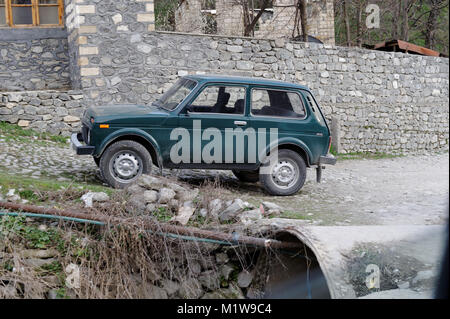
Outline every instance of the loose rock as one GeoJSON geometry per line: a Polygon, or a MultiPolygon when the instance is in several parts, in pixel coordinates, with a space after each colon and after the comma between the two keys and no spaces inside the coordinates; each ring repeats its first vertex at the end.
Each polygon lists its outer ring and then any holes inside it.
{"type": "Polygon", "coordinates": [[[264,214],[267,215],[278,215],[282,212],[282,208],[278,205],[272,202],[264,201],[262,203],[264,210],[264,214]]]}
{"type": "Polygon", "coordinates": [[[240,288],[246,288],[249,286],[253,279],[253,275],[249,272],[244,270],[238,274],[237,283],[240,288]]]}
{"type": "Polygon", "coordinates": [[[143,192],[143,198],[146,203],[153,203],[157,201],[158,199],[158,192],[157,192],[153,190],[147,190],[143,192]]]}
{"type": "Polygon", "coordinates": [[[250,203],[245,202],[238,198],[233,201],[226,209],[219,214],[219,220],[223,222],[225,221],[229,221],[235,219],[236,216],[242,212],[247,208],[250,207],[250,203]]]}
{"type": "Polygon", "coordinates": [[[153,176],[147,175],[141,175],[137,180],[136,182],[138,186],[140,186],[150,190],[158,190],[164,186],[164,183],[158,178],[153,176]]]}
{"type": "Polygon", "coordinates": [[[218,276],[216,272],[212,270],[204,272],[198,277],[199,282],[206,288],[209,290],[214,290],[219,288],[220,284],[220,282],[218,276]]]}
{"type": "Polygon", "coordinates": [[[186,225],[189,221],[189,220],[194,213],[196,209],[187,203],[192,203],[190,202],[186,202],[183,206],[179,208],[177,215],[172,218],[171,221],[180,223],[182,225],[186,225]]]}
{"type": "Polygon", "coordinates": [[[220,272],[224,279],[227,280],[229,279],[230,274],[234,271],[234,267],[228,264],[225,264],[220,267],[220,272]]]}
{"type": "Polygon", "coordinates": [[[180,284],[176,282],[166,279],[162,281],[162,287],[166,292],[169,297],[171,297],[175,295],[179,289],[180,288],[180,284]]]}
{"type": "Polygon", "coordinates": [[[145,199],[144,201],[143,194],[135,194],[130,197],[127,203],[128,204],[129,212],[132,212],[140,214],[145,213],[147,209],[145,199]]]}
{"type": "Polygon", "coordinates": [[[159,194],[158,202],[162,204],[167,204],[170,200],[174,198],[176,194],[172,189],[168,188],[161,188],[159,194]]]}
{"type": "Polygon", "coordinates": [[[216,262],[219,264],[224,264],[228,262],[229,260],[229,258],[227,254],[225,253],[217,253],[216,256],[216,262]]]}
{"type": "Polygon", "coordinates": [[[104,202],[109,200],[109,196],[106,193],[102,192],[88,192],[81,197],[81,200],[85,203],[85,207],[89,208],[93,206],[93,202],[104,202]]]}
{"type": "Polygon", "coordinates": [[[245,211],[239,215],[238,214],[238,219],[241,223],[246,224],[248,224],[254,222],[254,221],[262,218],[263,217],[260,210],[258,209],[253,209],[255,210],[245,211]]]}
{"type": "Polygon", "coordinates": [[[36,258],[45,259],[54,257],[60,254],[59,253],[56,249],[39,250],[29,249],[27,250],[23,250],[19,253],[25,258],[36,258]]]}
{"type": "Polygon", "coordinates": [[[182,283],[179,290],[179,294],[181,298],[186,299],[197,299],[201,297],[203,293],[203,290],[200,284],[196,279],[192,278],[187,280],[182,283]]]}

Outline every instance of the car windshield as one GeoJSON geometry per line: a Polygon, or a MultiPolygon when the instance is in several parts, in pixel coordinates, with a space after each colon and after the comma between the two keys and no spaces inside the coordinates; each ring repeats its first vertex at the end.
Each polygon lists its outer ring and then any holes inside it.
{"type": "Polygon", "coordinates": [[[161,98],[152,104],[168,110],[173,110],[186,98],[196,85],[195,81],[183,78],[181,78],[165,93],[163,94],[161,98]]]}

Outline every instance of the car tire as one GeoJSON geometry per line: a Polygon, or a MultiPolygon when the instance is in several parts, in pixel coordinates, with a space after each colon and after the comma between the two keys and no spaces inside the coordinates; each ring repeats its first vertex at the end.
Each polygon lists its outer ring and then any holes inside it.
{"type": "Polygon", "coordinates": [[[151,172],[152,162],[151,156],[147,149],[142,144],[129,140],[122,140],[114,143],[107,148],[101,156],[99,166],[102,178],[112,187],[117,188],[123,188],[134,182],[141,174],[148,174],[151,172]]]}
{"type": "Polygon", "coordinates": [[[233,174],[242,182],[255,183],[259,181],[259,170],[251,170],[253,171],[245,170],[232,170],[233,174]]]}
{"type": "Polygon", "coordinates": [[[273,159],[264,164],[263,165],[260,170],[260,181],[261,183],[269,194],[279,196],[288,196],[297,193],[304,185],[306,178],[306,165],[304,159],[299,154],[294,151],[286,149],[282,149],[277,152],[278,157],[277,160],[273,159]]]}

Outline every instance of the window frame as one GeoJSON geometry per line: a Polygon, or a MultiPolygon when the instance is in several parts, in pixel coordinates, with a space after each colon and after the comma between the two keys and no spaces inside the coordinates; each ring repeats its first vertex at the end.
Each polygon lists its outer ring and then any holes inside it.
{"type": "Polygon", "coordinates": [[[252,87],[250,90],[250,103],[249,114],[253,117],[277,118],[284,119],[298,120],[302,121],[308,118],[308,108],[305,104],[303,100],[303,95],[301,91],[294,89],[289,89],[265,87],[252,87]],[[284,116],[264,115],[255,114],[251,111],[253,110],[252,106],[253,102],[252,95],[253,90],[279,91],[284,92],[297,94],[305,112],[304,116],[302,117],[292,117],[284,116]]]}
{"type": "Polygon", "coordinates": [[[11,3],[11,0],[5,0],[5,6],[4,4],[5,11],[6,25],[0,27],[1,28],[47,28],[64,27],[64,0],[57,0],[56,3],[47,4],[40,4],[38,0],[31,0],[31,4],[15,4],[11,3]],[[13,7],[31,7],[32,15],[32,24],[14,24],[13,17],[13,7]],[[58,7],[58,24],[40,24],[40,20],[39,9],[42,7],[58,7]]]}
{"type": "Polygon", "coordinates": [[[247,101],[247,97],[248,85],[236,83],[219,83],[213,82],[215,83],[208,83],[199,88],[197,92],[190,101],[186,104],[181,112],[184,113],[192,115],[198,114],[202,115],[206,115],[211,114],[216,115],[218,114],[228,116],[245,116],[246,112],[247,101]],[[239,87],[244,89],[244,108],[243,113],[229,113],[207,112],[201,112],[189,111],[189,108],[192,104],[197,98],[206,88],[212,86],[216,86],[221,87],[219,86],[232,87],[239,87]]]}

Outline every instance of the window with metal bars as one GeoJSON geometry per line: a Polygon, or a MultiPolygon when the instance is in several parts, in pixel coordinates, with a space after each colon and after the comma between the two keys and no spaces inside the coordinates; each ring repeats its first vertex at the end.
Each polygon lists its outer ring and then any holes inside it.
{"type": "Polygon", "coordinates": [[[64,8],[64,0],[0,0],[0,27],[13,27],[17,28],[24,27],[52,27],[63,26],[64,8]]]}

